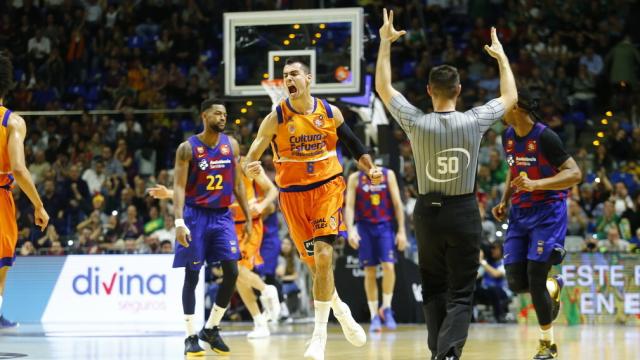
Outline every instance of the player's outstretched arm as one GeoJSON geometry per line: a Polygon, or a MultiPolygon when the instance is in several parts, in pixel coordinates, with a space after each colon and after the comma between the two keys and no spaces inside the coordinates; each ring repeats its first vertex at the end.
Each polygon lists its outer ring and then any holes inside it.
{"type": "Polygon", "coordinates": [[[278,122],[276,112],[272,112],[264,118],[260,126],[256,137],[251,145],[247,154],[241,162],[241,167],[246,176],[252,179],[258,177],[261,171],[260,163],[259,159],[268,147],[271,141],[276,134],[278,122]]]}
{"type": "Polygon", "coordinates": [[[499,66],[500,80],[500,91],[501,95],[500,99],[504,105],[505,111],[509,111],[517,102],[517,90],[514,76],[510,67],[509,61],[498,38],[495,27],[491,27],[491,37],[492,41],[491,46],[485,44],[485,49],[489,55],[497,60],[499,66]]]}
{"type": "Polygon", "coordinates": [[[338,107],[331,105],[337,129],[337,134],[339,139],[346,147],[351,154],[358,162],[358,168],[366,174],[371,180],[373,184],[378,184],[382,178],[382,173],[374,163],[366,148],[362,143],[355,135],[348,125],[344,121],[343,115],[338,107]]]}
{"type": "Polygon", "coordinates": [[[358,182],[358,178],[359,172],[354,172],[348,177],[344,214],[345,220],[345,224],[347,228],[348,234],[348,241],[351,247],[358,250],[360,238],[354,223],[355,213],[356,190],[358,182]]]}
{"type": "Polygon", "coordinates": [[[399,188],[395,174],[390,168],[387,172],[389,188],[392,201],[394,207],[394,211],[398,227],[396,235],[396,244],[399,250],[402,251],[407,247],[407,241],[405,227],[405,217],[404,208],[400,194],[399,188]]]}
{"type": "Polygon", "coordinates": [[[34,217],[36,225],[40,227],[43,232],[49,222],[49,216],[44,208],[42,201],[33,182],[31,175],[26,165],[24,150],[24,140],[26,136],[26,125],[23,118],[15,114],[11,114],[8,123],[9,136],[8,143],[8,149],[10,158],[11,170],[19,187],[27,196],[34,207],[34,217]]]}
{"type": "Polygon", "coordinates": [[[388,15],[386,8],[383,11],[383,24],[379,31],[380,37],[380,43],[378,56],[376,65],[375,84],[376,91],[387,108],[389,108],[392,98],[400,93],[392,87],[390,56],[390,52],[391,44],[407,32],[403,30],[395,30],[393,24],[393,11],[390,11],[388,15]]]}
{"type": "Polygon", "coordinates": [[[163,185],[159,184],[156,184],[156,185],[147,189],[147,191],[152,198],[161,200],[164,199],[172,199],[174,194],[173,190],[169,189],[163,185]]]}

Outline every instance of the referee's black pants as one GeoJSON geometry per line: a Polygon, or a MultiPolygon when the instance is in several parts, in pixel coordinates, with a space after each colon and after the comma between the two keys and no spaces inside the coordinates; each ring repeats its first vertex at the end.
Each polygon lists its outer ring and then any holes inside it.
{"type": "Polygon", "coordinates": [[[419,263],[422,279],[423,304],[428,332],[428,346],[432,354],[432,359],[444,359],[448,354],[460,357],[465,343],[472,314],[473,295],[479,263],[480,242],[482,229],[478,205],[474,194],[446,197],[439,197],[428,194],[419,196],[414,212],[414,223],[419,255],[419,263]]]}

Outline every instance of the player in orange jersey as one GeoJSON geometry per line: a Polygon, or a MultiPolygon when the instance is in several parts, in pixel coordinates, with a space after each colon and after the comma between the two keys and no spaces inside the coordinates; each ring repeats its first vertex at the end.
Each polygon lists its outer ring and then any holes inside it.
{"type": "Polygon", "coordinates": [[[35,223],[43,232],[48,223],[49,217],[39,196],[25,162],[24,147],[24,140],[26,136],[26,125],[24,119],[3,106],[4,99],[12,85],[12,75],[13,69],[10,61],[7,57],[0,55],[0,328],[13,327],[17,324],[2,317],[2,306],[5,283],[8,270],[14,264],[18,234],[15,205],[11,193],[14,180],[27,196],[35,208],[34,215],[35,223]]]}
{"type": "MultiPolygon", "coordinates": [[[[267,206],[275,201],[278,191],[263,170],[254,181],[243,175],[241,176],[246,192],[246,196],[252,216],[252,231],[245,241],[239,241],[239,246],[242,257],[238,263],[239,267],[239,272],[236,284],[237,290],[254,321],[254,329],[247,334],[247,338],[258,338],[270,336],[270,332],[267,324],[267,320],[277,321],[280,313],[280,305],[276,286],[266,284],[253,270],[255,266],[262,264],[262,259],[259,252],[263,234],[263,225],[261,215],[267,206]],[[266,313],[261,313],[253,289],[258,290],[261,294],[260,298],[266,313]]],[[[236,233],[239,239],[244,239],[246,219],[236,199],[230,208],[235,224],[236,233]]],[[[157,199],[168,199],[173,198],[173,191],[161,185],[157,185],[149,189],[150,195],[157,199]]]]}
{"type": "Polygon", "coordinates": [[[305,358],[324,359],[329,311],[333,308],[334,314],[340,323],[347,340],[357,347],[366,344],[366,334],[360,325],[353,320],[348,306],[338,298],[334,285],[332,262],[333,254],[333,244],[340,230],[346,229],[342,223],[342,212],[345,184],[342,174],[342,167],[337,158],[336,147],[338,140],[342,141],[358,162],[360,169],[377,184],[383,174],[373,163],[365,148],[345,123],[340,110],[323,99],[311,97],[310,90],[312,76],[307,65],[299,59],[288,59],[282,72],[288,97],[277,105],[261,124],[256,138],[241,165],[244,172],[251,178],[256,178],[261,172],[259,158],[271,143],[276,173],[276,183],[280,189],[279,201],[292,238],[299,253],[314,275],[313,293],[315,301],[315,325],[313,335],[305,354],[305,358]]]}

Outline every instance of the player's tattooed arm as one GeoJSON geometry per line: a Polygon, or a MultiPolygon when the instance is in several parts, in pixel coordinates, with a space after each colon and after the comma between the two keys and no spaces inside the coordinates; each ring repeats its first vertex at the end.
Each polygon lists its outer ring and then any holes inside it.
{"type": "Polygon", "coordinates": [[[532,180],[525,176],[520,175],[512,181],[512,186],[515,186],[518,190],[522,191],[553,190],[557,191],[561,190],[565,190],[578,183],[582,180],[582,174],[580,169],[574,159],[570,157],[558,169],[558,173],[551,177],[536,180],[532,180]]]}
{"type": "Polygon", "coordinates": [[[174,171],[174,181],[173,196],[175,216],[176,219],[183,219],[183,210],[185,198],[185,191],[187,180],[190,161],[192,157],[192,149],[189,142],[187,141],[181,143],[177,150],[174,171]]]}

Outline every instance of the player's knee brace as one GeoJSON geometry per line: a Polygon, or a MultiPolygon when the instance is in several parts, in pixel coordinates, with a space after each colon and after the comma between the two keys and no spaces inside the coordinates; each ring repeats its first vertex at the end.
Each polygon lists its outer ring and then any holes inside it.
{"type": "Polygon", "coordinates": [[[199,279],[199,271],[190,269],[189,268],[185,268],[185,273],[184,284],[183,288],[186,290],[190,290],[193,291],[196,289],[199,279]]]}
{"type": "Polygon", "coordinates": [[[549,265],[556,265],[560,264],[563,260],[566,254],[566,250],[561,247],[557,247],[552,250],[548,262],[549,265]]]}
{"type": "Polygon", "coordinates": [[[223,270],[223,280],[218,291],[215,302],[219,307],[226,308],[228,305],[235,289],[236,282],[238,275],[238,268],[237,261],[222,261],[221,266],[223,270]]]}
{"type": "Polygon", "coordinates": [[[198,283],[199,277],[199,271],[192,270],[187,267],[185,270],[185,275],[182,294],[182,302],[184,314],[194,314],[195,308],[195,290],[198,283]]]}
{"type": "Polygon", "coordinates": [[[552,301],[546,286],[546,282],[551,266],[547,261],[547,263],[530,261],[528,263],[528,274],[530,286],[530,291],[534,307],[538,318],[539,324],[544,325],[550,324],[552,321],[552,301]]]}
{"type": "Polygon", "coordinates": [[[237,261],[221,261],[221,265],[223,272],[223,284],[227,283],[235,285],[239,272],[237,261]]]}
{"type": "Polygon", "coordinates": [[[509,288],[516,293],[524,293],[529,292],[530,286],[528,276],[527,266],[527,262],[516,262],[518,263],[506,264],[505,267],[506,275],[509,288]]]}

